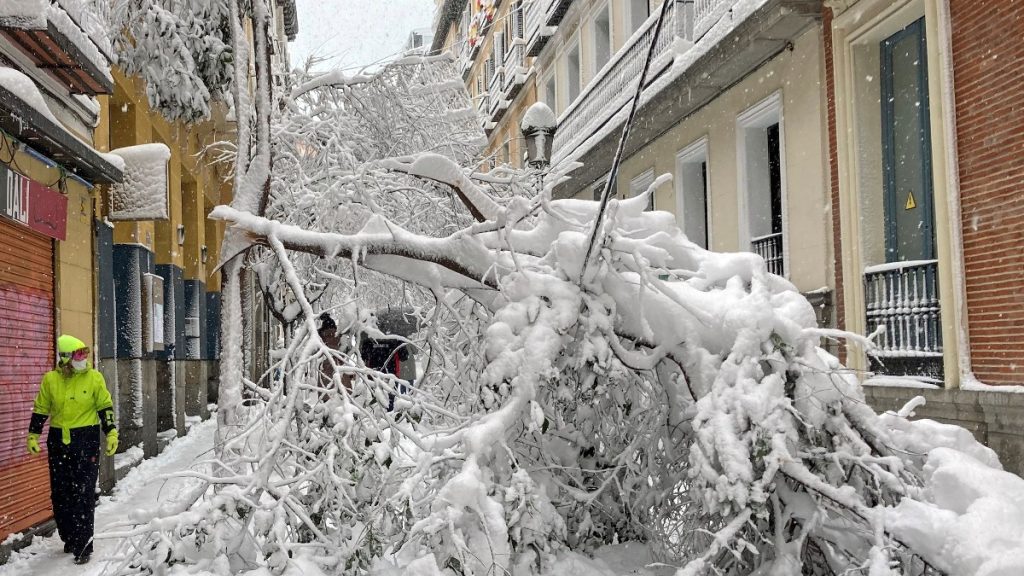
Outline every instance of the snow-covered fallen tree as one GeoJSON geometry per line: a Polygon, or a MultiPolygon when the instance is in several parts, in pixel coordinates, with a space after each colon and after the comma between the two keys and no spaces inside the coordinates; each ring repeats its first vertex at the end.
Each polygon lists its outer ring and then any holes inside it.
{"type": "MultiPolygon", "coordinates": [[[[609,203],[590,261],[585,260],[598,212],[597,202],[553,199],[531,171],[476,172],[470,135],[410,130],[416,111],[387,108],[388,99],[411,94],[372,85],[376,77],[394,87],[424,60],[398,62],[377,76],[330,77],[304,84],[280,118],[271,193],[265,202],[218,207],[211,215],[231,225],[230,247],[257,262],[267,301],[289,330],[270,372],[255,383],[228,369],[221,376],[244,391],[221,397],[232,418],[223,427],[215,470],[185,503],[126,521],[118,573],[229,574],[533,575],[566,573],[586,564],[579,556],[616,542],[639,541],[679,574],[825,575],[1017,574],[1024,564],[1012,517],[997,525],[1012,538],[993,538],[999,557],[947,543],[961,535],[952,520],[984,525],[997,501],[1010,511],[1024,509],[1024,498],[1001,501],[985,485],[1024,495],[1019,479],[1001,472],[993,454],[956,427],[906,421],[907,414],[878,416],[867,406],[855,375],[819,347],[822,338],[842,336],[816,327],[813,309],[790,282],[768,273],[762,259],[750,253],[715,254],[688,242],[669,213],[646,211],[647,196],[609,203]],[[366,309],[391,301],[411,304],[423,328],[412,341],[421,357],[422,375],[411,383],[367,367],[356,352],[356,337],[380,335],[366,309]],[[325,309],[339,318],[342,345],[329,349],[318,334],[316,318],[325,309]],[[409,147],[392,155],[389,138],[409,147]]],[[[442,93],[456,85],[435,78],[409,87],[418,95],[442,93]]],[[[445,105],[461,111],[464,94],[445,105]]]]}

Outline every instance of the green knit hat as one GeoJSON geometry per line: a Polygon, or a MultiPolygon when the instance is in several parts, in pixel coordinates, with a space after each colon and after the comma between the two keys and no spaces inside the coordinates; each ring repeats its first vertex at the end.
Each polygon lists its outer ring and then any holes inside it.
{"type": "Polygon", "coordinates": [[[87,345],[82,341],[74,336],[66,335],[60,335],[57,340],[58,354],[69,354],[75,351],[83,348],[87,348],[87,345]]]}

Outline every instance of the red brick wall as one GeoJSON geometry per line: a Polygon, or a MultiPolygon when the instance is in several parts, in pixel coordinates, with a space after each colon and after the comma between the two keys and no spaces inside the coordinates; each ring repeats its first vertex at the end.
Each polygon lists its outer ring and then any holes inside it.
{"type": "Polygon", "coordinates": [[[990,384],[1024,384],[1024,3],[1019,0],[951,0],[952,38],[962,220],[968,313],[973,371],[981,381],[990,384]]]}
{"type": "MultiPolygon", "coordinates": [[[[822,12],[823,39],[827,105],[828,149],[832,227],[832,236],[834,255],[835,295],[834,293],[836,328],[845,329],[845,316],[844,283],[842,263],[843,250],[841,233],[837,141],[832,27],[833,13],[831,8],[823,7],[822,12]]],[[[845,349],[841,348],[840,358],[845,362],[845,349]]]]}

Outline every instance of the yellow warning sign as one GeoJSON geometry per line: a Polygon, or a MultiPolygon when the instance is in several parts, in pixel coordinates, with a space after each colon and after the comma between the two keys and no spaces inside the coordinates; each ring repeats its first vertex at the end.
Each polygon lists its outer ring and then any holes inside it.
{"type": "Polygon", "coordinates": [[[912,190],[908,190],[908,194],[907,199],[905,205],[905,210],[911,210],[916,208],[916,202],[912,190]]]}

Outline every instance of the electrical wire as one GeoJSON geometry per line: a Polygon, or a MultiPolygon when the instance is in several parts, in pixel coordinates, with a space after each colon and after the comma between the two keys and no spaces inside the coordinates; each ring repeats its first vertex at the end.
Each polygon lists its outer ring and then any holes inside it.
{"type": "Polygon", "coordinates": [[[658,39],[669,7],[673,3],[667,0],[662,3],[661,10],[648,50],[643,69],[638,82],[631,104],[630,110],[625,122],[609,174],[604,187],[598,212],[589,240],[586,254],[580,271],[579,286],[583,284],[598,234],[602,226],[610,196],[615,184],[624,149],[639,103],[658,39]]]}

